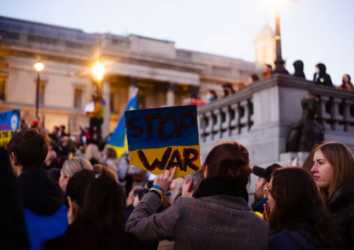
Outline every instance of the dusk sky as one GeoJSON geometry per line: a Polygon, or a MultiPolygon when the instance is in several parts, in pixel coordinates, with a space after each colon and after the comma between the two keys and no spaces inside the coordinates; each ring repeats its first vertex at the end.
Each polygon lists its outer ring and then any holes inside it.
{"type": "MultiPolygon", "coordinates": [[[[272,24],[272,17],[270,3],[275,0],[220,0],[216,1],[206,0],[104,0],[97,1],[90,0],[1,0],[0,15],[81,29],[87,32],[107,32],[124,35],[135,34],[174,41],[177,47],[207,52],[254,61],[255,57],[254,41],[258,32],[267,24],[272,24]]],[[[287,68],[292,72],[292,62],[297,59],[302,59],[305,63],[305,67],[307,78],[312,79],[315,64],[319,62],[325,63],[335,83],[340,84],[342,73],[349,73],[354,77],[354,14],[354,0],[277,0],[290,2],[282,10],[283,57],[287,62],[287,68]]]]}

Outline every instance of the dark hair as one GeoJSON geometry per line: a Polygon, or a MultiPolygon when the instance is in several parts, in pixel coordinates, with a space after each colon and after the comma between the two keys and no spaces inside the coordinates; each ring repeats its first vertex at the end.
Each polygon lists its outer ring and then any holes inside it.
{"type": "Polygon", "coordinates": [[[17,250],[22,250],[28,249],[28,244],[27,235],[23,213],[23,209],[18,188],[16,184],[16,179],[12,171],[8,155],[5,149],[1,147],[0,150],[0,194],[2,201],[0,208],[0,223],[2,230],[0,241],[0,245],[2,249],[17,250]]]}
{"type": "Polygon", "coordinates": [[[345,75],[348,79],[348,83],[351,83],[351,76],[348,74],[344,74],[342,78],[342,84],[346,83],[344,81],[344,80],[345,75]]]}
{"type": "Polygon", "coordinates": [[[209,153],[206,159],[204,164],[207,168],[207,178],[212,178],[216,177],[219,178],[232,179],[236,181],[240,184],[246,186],[248,182],[251,171],[249,165],[249,155],[247,149],[242,145],[236,142],[232,143],[225,143],[215,146],[209,153]]]}
{"type": "Polygon", "coordinates": [[[40,134],[36,131],[32,129],[24,130],[14,134],[11,140],[8,145],[8,150],[9,154],[14,153],[16,161],[16,164],[20,165],[24,168],[37,167],[41,167],[46,157],[48,150],[48,145],[46,140],[44,136],[40,134]]]}
{"type": "Polygon", "coordinates": [[[89,170],[84,169],[74,174],[69,180],[67,186],[66,193],[71,199],[77,203],[80,208],[83,206],[83,203],[85,192],[90,184],[94,179],[95,174],[94,172],[89,170]]]}
{"type": "Polygon", "coordinates": [[[257,74],[253,74],[252,73],[251,78],[253,82],[258,81],[260,80],[259,76],[257,74]]]}
{"type": "Polygon", "coordinates": [[[217,99],[218,97],[218,96],[215,90],[211,89],[208,90],[208,91],[213,97],[213,98],[217,99]]]}
{"type": "Polygon", "coordinates": [[[106,232],[114,233],[118,231],[118,233],[124,230],[123,211],[125,204],[125,196],[123,190],[111,176],[102,173],[94,178],[94,179],[90,184],[85,194],[82,208],[79,213],[77,221],[78,223],[82,222],[93,226],[96,232],[104,234],[106,232]]]}
{"type": "Polygon", "coordinates": [[[296,77],[305,78],[304,69],[304,64],[302,60],[296,60],[293,64],[295,72],[294,71],[294,76],[296,77]]]}
{"type": "Polygon", "coordinates": [[[327,69],[326,65],[322,63],[318,63],[317,65],[316,63],[316,66],[319,70],[319,74],[322,75],[324,75],[325,74],[327,69]]]}
{"type": "Polygon", "coordinates": [[[271,182],[272,186],[270,191],[271,195],[275,201],[275,207],[270,216],[270,227],[275,233],[284,230],[292,230],[310,234],[310,238],[323,245],[329,247],[328,249],[335,249],[335,242],[337,238],[333,228],[332,222],[330,217],[321,198],[315,183],[311,175],[302,168],[294,167],[287,167],[276,170],[273,174],[271,182]]]}
{"type": "Polygon", "coordinates": [[[265,67],[271,70],[273,69],[272,65],[270,64],[265,64],[265,67]]]}
{"type": "Polygon", "coordinates": [[[313,161],[314,151],[312,150],[308,155],[302,165],[302,168],[308,172],[310,174],[311,174],[311,170],[313,166],[313,161]]]}

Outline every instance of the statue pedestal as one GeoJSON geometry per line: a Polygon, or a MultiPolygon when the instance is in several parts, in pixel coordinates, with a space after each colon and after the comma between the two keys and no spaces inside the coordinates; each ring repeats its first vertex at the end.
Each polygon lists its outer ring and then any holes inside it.
{"type": "Polygon", "coordinates": [[[280,164],[284,166],[301,166],[307,158],[309,154],[308,152],[288,152],[286,153],[281,153],[280,156],[280,164]]]}

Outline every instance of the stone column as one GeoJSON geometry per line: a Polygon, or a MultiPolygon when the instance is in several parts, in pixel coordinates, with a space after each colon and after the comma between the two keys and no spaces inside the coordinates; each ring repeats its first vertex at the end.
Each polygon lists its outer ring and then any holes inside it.
{"type": "Polygon", "coordinates": [[[110,83],[107,81],[102,82],[103,86],[102,96],[105,102],[104,112],[102,130],[102,136],[103,138],[109,134],[110,124],[110,106],[109,108],[110,102],[110,83]]]}
{"type": "Polygon", "coordinates": [[[176,87],[175,84],[171,83],[169,83],[168,86],[166,96],[166,105],[169,106],[174,106],[175,104],[175,91],[176,87]]]}

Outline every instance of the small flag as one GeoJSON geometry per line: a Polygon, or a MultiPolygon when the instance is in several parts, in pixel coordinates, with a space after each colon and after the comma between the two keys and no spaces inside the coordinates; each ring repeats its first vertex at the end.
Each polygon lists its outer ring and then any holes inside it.
{"type": "Polygon", "coordinates": [[[136,89],[128,102],[128,103],[119,121],[117,126],[107,143],[110,146],[115,149],[116,152],[118,157],[120,157],[125,153],[128,151],[128,146],[126,133],[125,120],[125,111],[134,110],[139,108],[138,101],[138,89],[136,89]]]}

